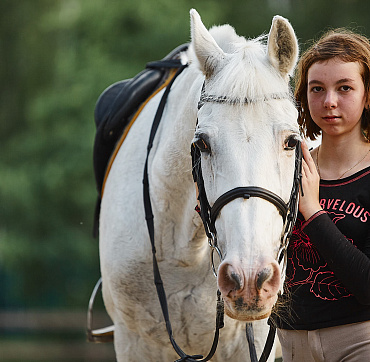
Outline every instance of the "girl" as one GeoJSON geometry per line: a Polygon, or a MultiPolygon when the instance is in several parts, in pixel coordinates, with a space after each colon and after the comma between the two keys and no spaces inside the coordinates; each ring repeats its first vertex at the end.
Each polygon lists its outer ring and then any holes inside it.
{"type": "Polygon", "coordinates": [[[312,140],[322,135],[322,144],[310,153],[306,145],[302,145],[303,153],[302,180],[304,196],[300,197],[299,214],[288,249],[288,261],[282,306],[274,317],[278,327],[278,334],[282,347],[284,362],[295,361],[370,361],[370,145],[368,137],[370,133],[369,91],[370,87],[370,43],[365,37],[345,30],[336,30],[328,33],[302,55],[298,65],[296,91],[299,113],[299,124],[304,135],[312,140]]]}

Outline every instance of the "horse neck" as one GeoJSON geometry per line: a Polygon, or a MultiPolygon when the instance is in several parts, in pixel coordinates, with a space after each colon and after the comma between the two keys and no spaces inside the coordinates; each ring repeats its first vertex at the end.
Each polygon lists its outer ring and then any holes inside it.
{"type": "Polygon", "coordinates": [[[201,220],[195,211],[196,197],[195,187],[192,177],[192,167],[190,153],[191,142],[196,124],[197,110],[197,105],[203,80],[199,73],[190,67],[176,80],[171,90],[158,134],[157,145],[151,168],[151,193],[156,208],[162,217],[165,213],[165,218],[161,217],[164,223],[173,225],[173,238],[169,237],[162,238],[162,243],[169,243],[166,247],[175,248],[174,253],[181,251],[181,257],[185,259],[188,252],[192,263],[197,262],[196,257],[203,261],[203,255],[207,251],[201,220]]]}

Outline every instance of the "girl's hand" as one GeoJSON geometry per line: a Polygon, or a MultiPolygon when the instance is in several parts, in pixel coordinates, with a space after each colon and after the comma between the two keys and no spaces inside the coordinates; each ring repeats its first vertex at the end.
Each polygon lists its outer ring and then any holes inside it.
{"type": "Polygon", "coordinates": [[[307,220],[314,214],[318,211],[322,210],[321,206],[319,202],[319,189],[320,177],[318,174],[315,163],[308,149],[307,145],[303,140],[302,145],[302,151],[303,155],[302,166],[302,185],[304,196],[300,195],[299,206],[299,210],[306,220],[307,220]]]}

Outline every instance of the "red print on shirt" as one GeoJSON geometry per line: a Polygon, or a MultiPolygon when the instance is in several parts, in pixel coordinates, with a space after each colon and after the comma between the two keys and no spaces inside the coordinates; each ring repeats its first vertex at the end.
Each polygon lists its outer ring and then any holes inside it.
{"type": "MultiPolygon", "coordinates": [[[[306,285],[310,287],[309,291],[319,298],[325,300],[337,300],[351,295],[344,287],[335,276],[333,272],[329,270],[326,261],[320,255],[315,247],[310,241],[307,235],[303,232],[302,227],[303,221],[297,220],[290,243],[290,255],[288,259],[288,270],[286,282],[288,287],[306,285]]],[[[329,214],[335,224],[347,216],[344,214],[338,214],[333,212],[329,214]]]]}

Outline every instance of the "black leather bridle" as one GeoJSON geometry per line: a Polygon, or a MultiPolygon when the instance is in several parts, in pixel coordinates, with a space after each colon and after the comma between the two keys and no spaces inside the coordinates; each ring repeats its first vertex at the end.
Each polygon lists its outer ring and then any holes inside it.
{"type": "MultiPolygon", "coordinates": [[[[289,202],[287,204],[277,195],[263,188],[247,186],[233,189],[220,196],[212,207],[209,205],[205,191],[201,167],[201,157],[199,149],[193,144],[191,148],[193,167],[193,177],[198,186],[200,206],[200,213],[211,248],[212,270],[216,274],[213,262],[213,252],[216,251],[222,260],[222,254],[217,245],[217,235],[215,225],[215,221],[220,210],[228,203],[237,198],[261,197],[274,204],[282,215],[285,225],[285,230],[282,236],[279,254],[279,263],[286,254],[286,248],[296,219],[298,207],[298,193],[301,176],[301,149],[299,142],[296,147],[296,161],[293,186],[289,202]]],[[[151,128],[143,177],[143,195],[146,221],[152,249],[154,282],[165,322],[168,335],[173,348],[180,358],[174,362],[206,362],[212,358],[216,350],[219,337],[219,331],[224,325],[224,306],[220,291],[217,292],[216,325],[214,339],[210,351],[206,357],[199,355],[188,355],[179,347],[174,338],[170,321],[166,295],[157,260],[154,236],[154,219],[150,197],[148,166],[149,157],[155,135],[159,125],[170,89],[177,76],[188,66],[183,64],[178,70],[174,77],[168,85],[161,99],[151,128]]],[[[265,362],[270,354],[275,335],[275,327],[270,323],[270,330],[267,341],[259,362],[265,362]]],[[[248,340],[251,362],[257,361],[253,335],[253,328],[251,323],[247,323],[246,330],[246,336],[248,340]]],[[[240,101],[231,100],[226,97],[215,97],[205,95],[203,86],[202,95],[200,99],[198,109],[205,102],[231,103],[240,101]]],[[[287,98],[287,94],[272,94],[268,98],[264,97],[252,101],[247,99],[243,100],[244,103],[250,103],[272,99],[280,99],[287,98]]]]}
{"type": "MultiPolygon", "coordinates": [[[[193,143],[191,147],[193,178],[197,185],[198,189],[199,211],[211,249],[211,264],[214,275],[218,276],[214,264],[213,255],[216,251],[222,262],[223,256],[217,242],[217,233],[215,224],[218,214],[225,205],[238,198],[248,199],[252,197],[262,198],[276,206],[283,219],[284,225],[284,231],[281,236],[280,245],[277,257],[279,265],[284,258],[284,263],[283,268],[285,268],[287,247],[297,217],[299,196],[299,187],[302,191],[301,182],[302,154],[301,143],[298,139],[295,148],[295,168],[292,189],[288,203],[285,203],[280,196],[264,188],[256,186],[247,186],[237,187],[228,191],[223,194],[210,206],[205,190],[201,162],[201,150],[193,143]]],[[[224,96],[220,97],[205,94],[205,87],[203,83],[201,97],[198,106],[198,110],[207,102],[217,103],[238,104],[242,103],[248,104],[275,99],[283,99],[288,98],[288,94],[273,94],[251,100],[246,98],[242,100],[229,98],[224,96]]],[[[265,362],[270,354],[274,340],[276,329],[272,321],[270,324],[270,329],[264,350],[258,362],[265,362]]],[[[255,349],[252,323],[247,323],[246,328],[246,334],[249,346],[251,362],[256,362],[258,361],[255,349]]]]}

